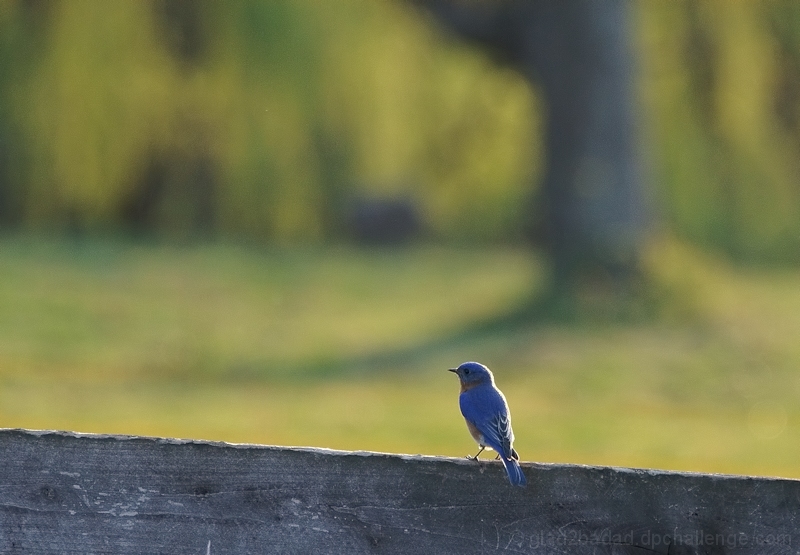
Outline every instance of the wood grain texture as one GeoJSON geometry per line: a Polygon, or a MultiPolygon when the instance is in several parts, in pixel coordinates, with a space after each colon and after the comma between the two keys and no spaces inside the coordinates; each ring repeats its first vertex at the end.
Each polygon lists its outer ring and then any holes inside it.
{"type": "Polygon", "coordinates": [[[529,485],[526,489],[509,487],[501,464],[494,461],[479,463],[460,459],[246,445],[123,436],[103,436],[44,431],[0,430],[0,553],[228,554],[261,553],[470,553],[597,554],[794,554],[800,552],[800,481],[794,480],[663,472],[614,468],[522,463],[529,485]]]}

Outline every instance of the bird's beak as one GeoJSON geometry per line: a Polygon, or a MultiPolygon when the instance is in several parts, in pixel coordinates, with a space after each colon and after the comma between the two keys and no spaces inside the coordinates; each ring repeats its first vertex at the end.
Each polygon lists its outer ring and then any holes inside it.
{"type": "Polygon", "coordinates": [[[452,372],[457,373],[457,368],[449,368],[448,371],[452,372]]]}

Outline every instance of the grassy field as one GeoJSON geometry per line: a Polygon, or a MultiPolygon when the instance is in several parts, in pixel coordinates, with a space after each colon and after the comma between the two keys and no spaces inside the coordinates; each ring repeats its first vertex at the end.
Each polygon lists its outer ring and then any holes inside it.
{"type": "Polygon", "coordinates": [[[800,477],[800,271],[739,269],[671,245],[654,252],[653,265],[667,295],[657,317],[623,321],[595,318],[566,322],[532,320],[522,323],[504,318],[529,299],[541,282],[541,265],[525,250],[416,248],[387,252],[344,248],[288,250],[228,245],[174,246],[94,240],[80,242],[24,237],[0,238],[0,426],[173,436],[246,442],[460,456],[475,450],[457,409],[457,381],[444,369],[470,359],[488,363],[512,405],[518,450],[526,460],[568,462],[800,477]]]}

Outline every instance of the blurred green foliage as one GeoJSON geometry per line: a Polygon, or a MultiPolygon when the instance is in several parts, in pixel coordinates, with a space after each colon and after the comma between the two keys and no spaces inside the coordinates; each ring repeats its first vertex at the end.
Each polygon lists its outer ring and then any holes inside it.
{"type": "Polygon", "coordinates": [[[401,4],[360,0],[324,3],[297,0],[210,2],[161,1],[125,3],[91,1],[34,3],[6,1],[1,6],[0,27],[5,40],[2,56],[11,60],[2,86],[5,111],[12,117],[4,127],[6,136],[13,132],[17,150],[24,152],[13,172],[22,182],[20,199],[24,222],[31,227],[115,229],[125,222],[126,206],[142,197],[157,196],[147,225],[164,234],[185,234],[202,191],[187,185],[186,168],[210,159],[213,175],[213,225],[220,233],[275,240],[313,239],[335,234],[337,213],[348,196],[364,189],[380,193],[404,192],[420,197],[438,233],[483,236],[510,233],[509,212],[515,212],[531,171],[533,100],[523,81],[512,73],[495,71],[489,61],[445,42],[421,16],[401,4]],[[458,222],[464,213],[481,214],[483,223],[467,229],[458,222]],[[162,172],[163,192],[147,193],[154,169],[162,172]]]}
{"type": "MultiPolygon", "coordinates": [[[[544,111],[538,96],[518,75],[443,33],[430,18],[401,1],[345,0],[327,3],[298,0],[207,2],[160,0],[137,2],[2,0],[0,14],[0,221],[31,228],[101,231],[137,227],[178,238],[205,228],[218,234],[274,241],[320,240],[341,234],[341,212],[351,195],[407,193],[420,201],[432,234],[444,238],[514,240],[535,212],[528,210],[542,162],[541,128],[544,111]]],[[[666,222],[680,237],[749,260],[800,262],[800,12],[792,0],[729,3],[723,0],[633,3],[641,71],[643,146],[666,222]]]]}
{"type": "Polygon", "coordinates": [[[742,2],[707,1],[637,2],[642,53],[642,89],[646,113],[645,121],[651,131],[652,151],[665,213],[671,228],[682,237],[704,246],[717,248],[740,260],[799,262],[800,254],[800,5],[790,0],[742,2]]]}

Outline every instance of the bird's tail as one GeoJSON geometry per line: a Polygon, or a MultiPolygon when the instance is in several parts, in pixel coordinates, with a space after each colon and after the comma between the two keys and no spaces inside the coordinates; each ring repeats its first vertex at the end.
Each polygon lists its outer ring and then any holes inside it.
{"type": "Polygon", "coordinates": [[[518,462],[514,459],[501,456],[504,465],[511,485],[523,487],[526,486],[526,479],[518,462]]]}

